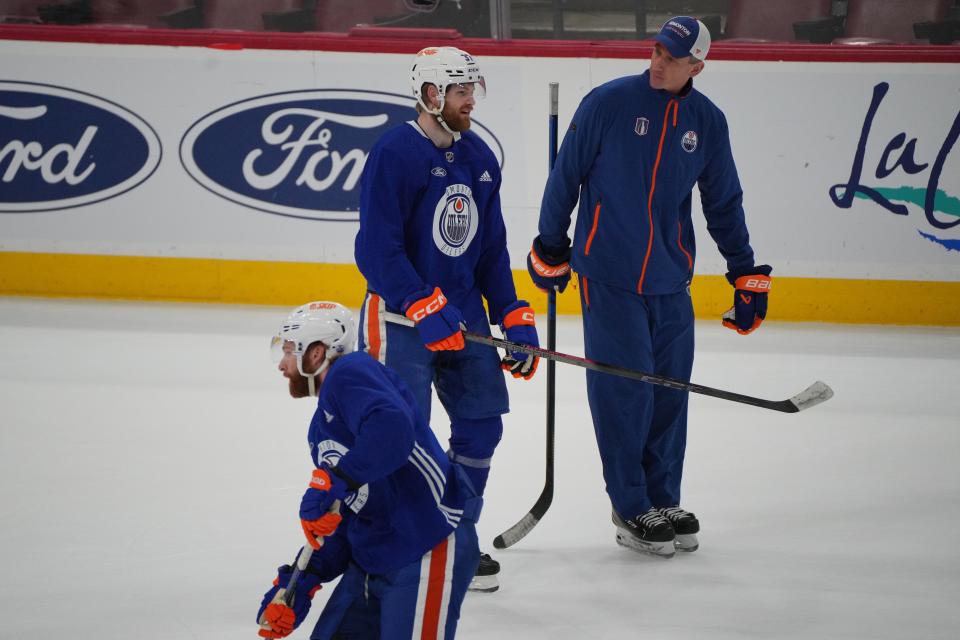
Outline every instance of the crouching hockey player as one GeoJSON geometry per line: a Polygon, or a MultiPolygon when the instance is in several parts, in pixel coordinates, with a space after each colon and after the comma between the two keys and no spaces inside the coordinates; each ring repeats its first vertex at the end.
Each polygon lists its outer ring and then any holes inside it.
{"type": "Polygon", "coordinates": [[[293,398],[319,396],[318,405],[309,427],[308,440],[315,469],[301,503],[300,518],[307,541],[315,551],[296,581],[293,599],[288,605],[282,599],[294,569],[282,566],[272,588],[265,595],[257,615],[261,637],[281,638],[290,634],[307,616],[313,595],[323,583],[342,577],[328,600],[311,635],[312,640],[339,638],[454,638],[462,601],[480,560],[475,525],[482,503],[461,467],[449,459],[426,422],[412,393],[396,374],[365,353],[353,351],[356,331],[350,311],[335,302],[311,302],[292,311],[273,340],[272,349],[293,398]]]}

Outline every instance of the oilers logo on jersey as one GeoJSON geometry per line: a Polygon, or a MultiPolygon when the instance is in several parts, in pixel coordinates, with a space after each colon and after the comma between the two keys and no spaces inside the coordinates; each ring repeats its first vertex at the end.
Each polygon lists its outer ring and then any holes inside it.
{"type": "Polygon", "coordinates": [[[477,210],[470,187],[463,184],[448,185],[436,207],[433,222],[433,238],[436,246],[443,253],[451,257],[457,257],[466,252],[477,232],[479,221],[477,210]]]}
{"type": "MultiPolygon", "coordinates": [[[[336,467],[340,460],[349,450],[339,442],[331,439],[320,441],[316,446],[316,452],[314,458],[315,464],[319,467],[321,463],[325,462],[332,467],[336,467]]],[[[356,513],[359,513],[366,503],[369,495],[369,486],[364,483],[355,493],[344,500],[346,506],[356,513]]]]}

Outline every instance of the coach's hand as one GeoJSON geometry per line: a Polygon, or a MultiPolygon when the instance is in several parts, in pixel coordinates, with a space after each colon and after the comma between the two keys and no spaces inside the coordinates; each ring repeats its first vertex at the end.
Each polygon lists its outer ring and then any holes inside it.
{"type": "Polygon", "coordinates": [[[556,288],[558,292],[563,292],[571,278],[569,261],[571,252],[569,246],[562,249],[544,246],[539,236],[534,239],[532,247],[527,259],[528,271],[532,280],[537,287],[546,292],[556,288]]]}
{"type": "Polygon", "coordinates": [[[725,327],[734,330],[743,335],[749,334],[761,324],[766,315],[768,302],[768,293],[771,288],[772,279],[770,275],[772,268],[768,265],[762,265],[728,272],[725,277],[735,289],[734,296],[734,304],[722,317],[722,322],[725,327]]]}

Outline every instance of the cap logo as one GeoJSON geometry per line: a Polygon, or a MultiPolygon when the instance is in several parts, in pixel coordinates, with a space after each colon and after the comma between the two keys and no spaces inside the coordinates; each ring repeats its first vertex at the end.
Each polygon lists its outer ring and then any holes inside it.
{"type": "Polygon", "coordinates": [[[687,37],[691,35],[691,31],[687,27],[675,21],[671,21],[667,24],[678,32],[682,37],[687,37]]]}

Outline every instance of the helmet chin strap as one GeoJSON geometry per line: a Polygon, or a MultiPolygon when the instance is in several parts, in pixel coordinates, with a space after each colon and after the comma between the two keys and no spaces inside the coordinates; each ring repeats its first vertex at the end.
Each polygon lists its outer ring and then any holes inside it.
{"type": "Polygon", "coordinates": [[[461,137],[461,133],[452,129],[442,117],[442,112],[445,101],[444,97],[438,95],[439,101],[440,103],[438,108],[434,109],[429,108],[422,100],[418,100],[423,108],[429,113],[434,116],[439,125],[446,131],[453,136],[454,141],[459,141],[461,137]]]}
{"type": "Polygon", "coordinates": [[[461,133],[450,128],[449,126],[443,118],[441,112],[439,111],[434,113],[437,120],[441,127],[451,134],[453,137],[454,141],[460,141],[461,133]]]}
{"type": "Polygon", "coordinates": [[[301,375],[307,379],[309,395],[315,398],[318,394],[319,386],[316,381],[319,376],[326,370],[332,361],[328,350],[328,353],[319,367],[317,371],[312,374],[307,374],[303,369],[302,357],[298,358],[298,369],[301,375]]]}

